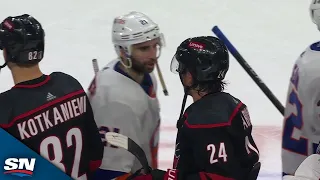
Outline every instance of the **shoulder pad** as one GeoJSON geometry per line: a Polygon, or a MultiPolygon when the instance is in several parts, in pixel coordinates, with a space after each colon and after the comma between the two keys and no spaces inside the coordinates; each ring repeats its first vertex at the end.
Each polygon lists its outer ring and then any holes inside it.
{"type": "Polygon", "coordinates": [[[81,85],[73,76],[66,74],[62,72],[54,72],[50,74],[51,79],[57,84],[59,84],[62,88],[63,86],[66,90],[69,89],[71,89],[70,90],[75,88],[76,89],[82,89],[82,87],[81,85]]]}

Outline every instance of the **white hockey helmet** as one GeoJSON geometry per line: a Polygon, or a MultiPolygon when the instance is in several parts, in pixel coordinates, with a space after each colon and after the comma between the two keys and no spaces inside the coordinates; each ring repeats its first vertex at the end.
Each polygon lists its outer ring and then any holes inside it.
{"type": "Polygon", "coordinates": [[[311,18],[313,22],[314,23],[316,24],[319,30],[320,30],[320,0],[311,0],[311,3],[309,9],[311,18]]]}
{"type": "Polygon", "coordinates": [[[130,46],[136,44],[145,42],[156,38],[160,38],[161,46],[164,46],[164,37],[160,30],[158,25],[147,16],[141,12],[137,12],[133,11],[128,14],[116,17],[114,20],[112,30],[112,41],[115,47],[116,52],[120,57],[120,48],[122,47],[126,52],[129,58],[131,54],[131,50],[130,46]]]}

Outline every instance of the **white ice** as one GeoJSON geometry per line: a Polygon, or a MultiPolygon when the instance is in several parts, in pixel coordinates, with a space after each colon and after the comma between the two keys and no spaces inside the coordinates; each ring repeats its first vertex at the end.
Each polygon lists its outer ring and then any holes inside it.
{"type": "MultiPolygon", "coordinates": [[[[311,43],[317,41],[319,33],[315,25],[311,22],[308,9],[309,1],[301,0],[240,0],[163,0],[159,1],[151,0],[124,0],[120,1],[102,0],[57,0],[51,1],[29,0],[21,0],[9,1],[1,0],[0,15],[1,20],[8,16],[13,16],[26,13],[33,15],[41,22],[46,32],[46,45],[45,56],[41,64],[42,71],[48,74],[54,71],[62,71],[71,75],[78,79],[86,89],[93,76],[93,71],[90,59],[97,58],[101,67],[115,57],[114,49],[111,43],[111,25],[114,17],[130,11],[141,11],[147,14],[158,23],[165,36],[167,45],[163,50],[162,55],[159,61],[169,92],[170,96],[163,96],[161,87],[158,91],[162,110],[162,125],[173,129],[179,114],[183,91],[178,77],[169,71],[169,64],[177,46],[185,39],[192,36],[213,35],[211,29],[214,25],[218,25],[247,61],[261,78],[284,105],[286,97],[287,86],[293,63],[302,51],[311,43]]],[[[239,98],[248,106],[254,126],[278,126],[279,132],[282,124],[282,116],[247,74],[234,58],[231,58],[229,71],[226,77],[228,84],[227,91],[239,98]]],[[[263,153],[270,153],[269,157],[274,157],[275,161],[269,161],[269,165],[262,167],[262,173],[271,173],[267,176],[261,176],[261,179],[275,179],[272,174],[279,178],[277,173],[281,172],[279,133],[274,141],[269,137],[269,145],[263,153]]],[[[0,92],[5,91],[14,85],[8,69],[4,69],[0,75],[0,92]]],[[[169,132],[164,130],[161,137],[163,143],[174,143],[175,135],[174,130],[169,132]]],[[[174,152],[173,147],[160,150],[160,159],[170,160],[174,152]]],[[[3,57],[0,61],[2,65],[3,57]]]]}

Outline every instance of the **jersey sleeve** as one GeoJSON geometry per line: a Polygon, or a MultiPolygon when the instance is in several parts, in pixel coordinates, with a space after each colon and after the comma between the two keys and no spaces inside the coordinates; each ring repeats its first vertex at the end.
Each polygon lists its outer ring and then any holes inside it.
{"type": "Polygon", "coordinates": [[[87,105],[88,109],[87,113],[88,119],[87,117],[86,125],[87,131],[89,135],[88,139],[89,143],[89,145],[90,151],[89,149],[90,155],[90,170],[93,171],[97,170],[100,166],[102,162],[103,154],[104,147],[100,137],[99,131],[96,123],[94,119],[94,115],[88,97],[87,99],[87,105]]]}
{"type": "MultiPolygon", "coordinates": [[[[239,111],[237,115],[229,120],[228,123],[219,124],[195,125],[186,124],[187,127],[183,133],[185,134],[192,150],[195,166],[203,171],[193,174],[183,175],[186,179],[197,176],[201,177],[205,176],[212,179],[218,179],[222,177],[236,179],[242,179],[249,174],[250,171],[259,158],[259,152],[251,136],[251,131],[245,131],[241,119],[241,114],[239,111]]],[[[218,119],[225,118],[230,118],[223,115],[217,114],[203,114],[198,118],[214,118],[218,119]]]]}

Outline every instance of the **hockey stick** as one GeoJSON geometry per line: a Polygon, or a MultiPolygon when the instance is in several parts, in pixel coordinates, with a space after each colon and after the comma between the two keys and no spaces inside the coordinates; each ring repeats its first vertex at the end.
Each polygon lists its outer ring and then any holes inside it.
{"type": "Polygon", "coordinates": [[[273,104],[279,111],[283,116],[284,114],[284,107],[262,80],[259,77],[255,72],[245,60],[231,43],[219,28],[218,26],[214,26],[212,29],[213,33],[220,39],[223,41],[229,50],[230,52],[239,63],[260,88],[273,104]]]}
{"type": "Polygon", "coordinates": [[[159,63],[156,63],[156,67],[158,74],[160,82],[162,86],[164,95],[167,96],[168,96],[168,91],[165,83],[164,80],[162,73],[158,64],[159,63]]]}
{"type": "Polygon", "coordinates": [[[112,132],[107,132],[105,135],[105,137],[108,143],[115,146],[126,149],[128,151],[132,154],[138,159],[142,166],[145,173],[145,174],[149,174],[151,171],[150,167],[147,160],[145,153],[142,148],[131,139],[128,137],[124,135],[118,133],[112,132]]]}
{"type": "Polygon", "coordinates": [[[92,63],[94,72],[96,75],[99,70],[99,68],[98,64],[97,59],[92,59],[92,63]]]}

